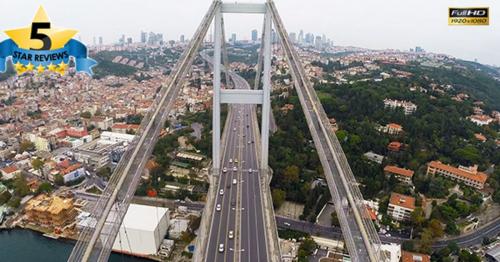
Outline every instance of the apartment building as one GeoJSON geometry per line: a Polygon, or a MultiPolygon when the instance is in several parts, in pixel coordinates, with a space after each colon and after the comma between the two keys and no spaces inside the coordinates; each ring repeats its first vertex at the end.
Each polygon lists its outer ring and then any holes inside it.
{"type": "Polygon", "coordinates": [[[415,208],[415,198],[408,196],[396,193],[391,193],[391,195],[387,211],[390,216],[395,220],[400,221],[409,220],[410,218],[411,212],[413,212],[415,208]]]}
{"type": "Polygon", "coordinates": [[[74,208],[74,202],[72,198],[64,198],[57,196],[51,196],[44,194],[40,194],[27,202],[25,209],[26,216],[28,221],[35,224],[46,227],[62,227],[74,221],[78,211],[74,208]]]}
{"type": "Polygon", "coordinates": [[[441,175],[450,179],[463,183],[468,186],[473,187],[477,189],[483,189],[486,181],[488,177],[485,173],[477,171],[478,167],[479,166],[475,165],[470,167],[459,166],[459,168],[444,164],[439,161],[432,161],[428,163],[427,174],[437,175],[441,175]]]}
{"type": "Polygon", "coordinates": [[[387,108],[395,109],[399,107],[403,108],[405,115],[409,115],[413,113],[417,110],[417,105],[409,101],[405,101],[388,99],[384,99],[384,106],[387,108]]]}
{"type": "Polygon", "coordinates": [[[412,184],[412,178],[414,174],[414,171],[407,169],[391,165],[388,165],[384,167],[384,173],[388,176],[393,175],[399,180],[403,182],[408,184],[412,184]]]}

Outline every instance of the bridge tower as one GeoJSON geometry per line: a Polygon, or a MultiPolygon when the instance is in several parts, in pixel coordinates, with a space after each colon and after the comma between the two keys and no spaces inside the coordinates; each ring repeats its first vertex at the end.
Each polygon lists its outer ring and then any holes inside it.
{"type": "MultiPolygon", "coordinates": [[[[271,38],[272,18],[266,4],[240,3],[224,3],[215,11],[214,20],[214,44],[213,67],[213,140],[212,145],[213,167],[214,171],[220,170],[221,158],[221,105],[226,103],[235,104],[258,104],[262,105],[260,161],[260,169],[264,172],[268,172],[268,158],[270,114],[271,70],[271,38]],[[256,86],[259,86],[259,79],[262,79],[262,89],[256,90],[221,89],[221,76],[222,54],[225,46],[223,34],[223,13],[256,14],[264,14],[264,26],[261,50],[259,60],[262,59],[263,67],[262,72],[258,71],[256,86]],[[259,77],[262,73],[262,78],[259,77]]],[[[259,62],[259,69],[261,67],[259,62]]]]}

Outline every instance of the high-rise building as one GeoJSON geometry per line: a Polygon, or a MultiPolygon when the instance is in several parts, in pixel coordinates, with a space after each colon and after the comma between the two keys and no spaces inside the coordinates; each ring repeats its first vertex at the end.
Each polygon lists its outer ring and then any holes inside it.
{"type": "Polygon", "coordinates": [[[99,45],[103,45],[103,38],[101,35],[99,38],[99,45]]]}
{"type": "Polygon", "coordinates": [[[94,46],[98,43],[96,43],[96,38],[94,35],[93,40],[93,44],[94,46]]]}
{"type": "Polygon", "coordinates": [[[298,42],[299,44],[303,44],[304,42],[304,35],[303,30],[300,30],[298,37],[298,42]]]}
{"type": "Polygon", "coordinates": [[[185,42],[185,37],[186,36],[182,35],[180,37],[180,42],[183,43],[185,42]]]}
{"type": "Polygon", "coordinates": [[[292,32],[290,34],[289,32],[289,37],[292,42],[292,43],[296,43],[297,42],[297,38],[296,33],[292,32]]]}
{"type": "Polygon", "coordinates": [[[128,37],[127,40],[127,44],[132,44],[133,40],[132,37],[128,37]]]}
{"type": "Polygon", "coordinates": [[[251,31],[251,38],[253,42],[257,42],[258,40],[258,31],[255,29],[251,31]]]}
{"type": "Polygon", "coordinates": [[[271,37],[272,43],[277,43],[278,39],[276,31],[273,29],[272,28],[271,37]]]}
{"type": "Polygon", "coordinates": [[[305,44],[310,45],[314,45],[314,35],[311,33],[307,33],[305,36],[305,44]]]}
{"type": "Polygon", "coordinates": [[[144,45],[147,41],[147,34],[146,32],[142,32],[141,30],[141,43],[144,43],[144,45]]]}
{"type": "Polygon", "coordinates": [[[420,52],[424,52],[424,49],[419,46],[416,46],[415,48],[415,52],[420,53],[420,52]]]}
{"type": "Polygon", "coordinates": [[[234,33],[232,33],[230,41],[233,45],[234,44],[236,43],[236,34],[234,33]]]}
{"type": "Polygon", "coordinates": [[[322,42],[323,44],[322,37],[320,36],[316,36],[315,41],[315,45],[316,49],[321,49],[323,47],[322,42]]]}

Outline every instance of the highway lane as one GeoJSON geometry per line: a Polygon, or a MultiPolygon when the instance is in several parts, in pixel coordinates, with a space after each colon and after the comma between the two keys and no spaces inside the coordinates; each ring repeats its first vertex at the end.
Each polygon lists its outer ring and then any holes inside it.
{"type": "MultiPolygon", "coordinates": [[[[217,190],[218,194],[220,189],[224,189],[224,194],[217,196],[212,218],[205,261],[267,261],[267,252],[263,210],[260,183],[260,176],[256,145],[256,135],[257,125],[252,120],[252,114],[255,114],[255,107],[250,105],[230,105],[230,114],[227,121],[226,144],[223,148],[223,158],[221,167],[228,172],[221,171],[217,190]],[[224,252],[219,250],[219,244],[224,244],[224,252]],[[221,204],[221,210],[217,211],[217,204],[221,204]],[[233,237],[229,238],[230,230],[233,237]],[[250,174],[249,169],[254,170],[250,174]],[[236,167],[237,171],[232,170],[236,167]]],[[[229,73],[237,89],[248,89],[249,85],[244,79],[234,73],[229,73]]]]}
{"type": "Polygon", "coordinates": [[[260,178],[261,174],[258,170],[257,150],[255,142],[258,134],[255,133],[256,129],[252,120],[255,108],[249,105],[244,105],[243,112],[245,131],[244,130],[245,138],[244,143],[246,144],[244,158],[245,167],[242,173],[246,182],[241,193],[243,206],[241,224],[242,229],[241,240],[241,249],[247,250],[241,253],[240,261],[267,261],[266,231],[264,227],[264,219],[260,178]]]}

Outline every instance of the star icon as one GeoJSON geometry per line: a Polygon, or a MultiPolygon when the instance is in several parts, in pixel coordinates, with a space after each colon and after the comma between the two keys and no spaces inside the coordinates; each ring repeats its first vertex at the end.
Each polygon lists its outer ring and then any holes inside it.
{"type": "Polygon", "coordinates": [[[68,68],[68,64],[64,63],[64,61],[60,61],[62,62],[58,64],[59,68],[62,70],[66,70],[68,68]]]}
{"type": "Polygon", "coordinates": [[[28,71],[32,71],[34,69],[34,65],[32,64],[30,63],[32,62],[28,63],[28,65],[26,65],[26,70],[28,71]]]}
{"type": "Polygon", "coordinates": [[[61,76],[65,74],[66,71],[62,68],[60,67],[56,69],[56,72],[60,74],[61,76]]]}
{"type": "Polygon", "coordinates": [[[40,73],[42,73],[44,70],[45,69],[43,65],[39,64],[37,68],[37,72],[40,73]]]}
{"type": "Polygon", "coordinates": [[[51,71],[55,72],[56,70],[56,68],[57,66],[51,63],[47,66],[47,68],[50,72],[51,71]]]}
{"type": "Polygon", "coordinates": [[[20,48],[24,49],[47,50],[54,50],[62,48],[77,32],[76,30],[59,28],[53,28],[47,15],[43,7],[40,6],[32,22],[32,24],[27,27],[4,31],[20,48]],[[48,41],[43,38],[32,38],[32,32],[36,32],[48,37],[48,41]],[[50,42],[47,47],[46,42],[50,42]]]}
{"type": "Polygon", "coordinates": [[[24,66],[18,61],[14,64],[14,66],[15,70],[19,72],[20,71],[22,70],[24,66]]]}

